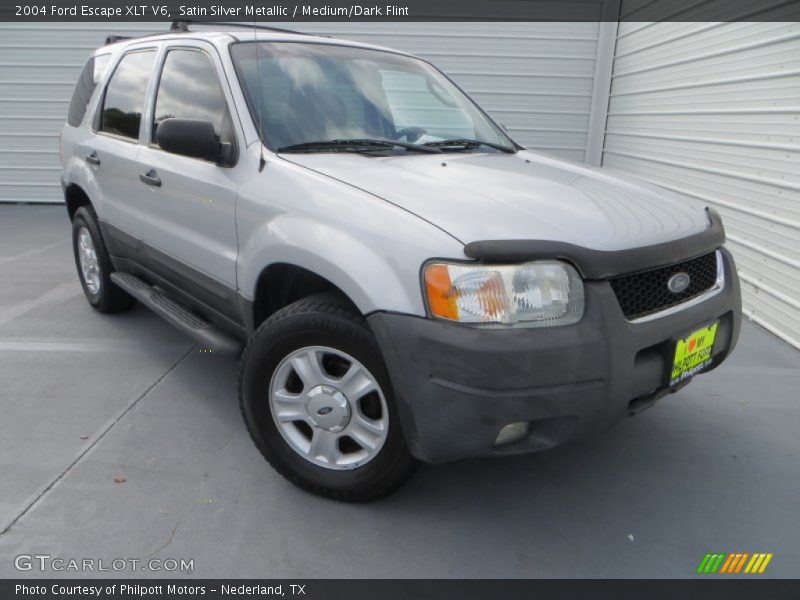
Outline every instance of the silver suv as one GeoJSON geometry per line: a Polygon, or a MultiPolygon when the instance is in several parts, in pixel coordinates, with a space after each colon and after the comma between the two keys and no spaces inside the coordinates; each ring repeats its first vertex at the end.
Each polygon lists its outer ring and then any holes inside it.
{"type": "Polygon", "coordinates": [[[737,342],[741,317],[739,284],[719,217],[663,190],[615,174],[525,150],[449,79],[425,60],[384,48],[279,30],[177,24],[170,33],[127,39],[112,38],[90,58],[78,82],[61,137],[64,195],[72,223],[76,264],[88,302],[102,313],[124,310],[138,300],[210,350],[240,355],[239,392],[242,412],[256,446],[281,474],[306,490],[342,500],[363,501],[389,494],[412,474],[418,461],[443,462],[468,457],[514,454],[550,448],[604,428],[647,407],[723,361],[737,342]]]}

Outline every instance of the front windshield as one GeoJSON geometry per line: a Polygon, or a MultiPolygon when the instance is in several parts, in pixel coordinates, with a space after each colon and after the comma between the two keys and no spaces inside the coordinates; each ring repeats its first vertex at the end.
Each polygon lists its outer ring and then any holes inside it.
{"type": "MultiPolygon", "coordinates": [[[[256,125],[260,122],[265,143],[273,150],[289,150],[300,145],[337,140],[394,140],[417,145],[436,145],[449,140],[467,140],[514,148],[513,142],[474,105],[456,86],[430,65],[420,60],[392,53],[337,45],[288,42],[244,42],[232,45],[231,52],[239,78],[245,88],[256,125]]],[[[496,151],[489,147],[473,143],[463,145],[462,151],[496,151]]],[[[408,151],[401,147],[390,151],[408,151]]]]}

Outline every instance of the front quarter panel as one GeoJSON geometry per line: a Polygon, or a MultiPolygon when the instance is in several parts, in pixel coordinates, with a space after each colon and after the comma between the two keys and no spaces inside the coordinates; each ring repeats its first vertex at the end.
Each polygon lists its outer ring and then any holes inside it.
{"type": "MultiPolygon", "coordinates": [[[[259,274],[271,264],[286,263],[307,269],[325,278],[338,287],[352,300],[363,314],[382,310],[423,316],[425,311],[419,277],[421,265],[431,257],[463,257],[463,245],[448,234],[414,215],[364,191],[271,155],[262,173],[255,173],[240,189],[237,207],[237,214],[240,254],[237,267],[240,292],[249,300],[254,299],[259,274]]],[[[257,153],[257,143],[249,149],[257,153]]]]}

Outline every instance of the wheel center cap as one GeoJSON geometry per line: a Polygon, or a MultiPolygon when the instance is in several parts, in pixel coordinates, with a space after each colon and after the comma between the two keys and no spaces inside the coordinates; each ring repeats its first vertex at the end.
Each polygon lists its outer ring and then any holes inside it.
{"type": "Polygon", "coordinates": [[[318,427],[333,432],[339,432],[346,427],[350,419],[350,407],[344,394],[332,386],[320,385],[311,389],[308,393],[308,399],[306,403],[306,410],[311,421],[318,427]]]}

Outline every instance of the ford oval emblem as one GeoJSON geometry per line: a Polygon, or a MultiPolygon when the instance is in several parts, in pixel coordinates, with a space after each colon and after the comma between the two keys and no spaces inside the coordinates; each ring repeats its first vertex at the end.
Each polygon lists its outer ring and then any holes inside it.
{"type": "Polygon", "coordinates": [[[675,294],[678,294],[685,291],[689,287],[691,279],[688,273],[680,272],[669,278],[667,282],[667,286],[670,291],[675,294]]]}

